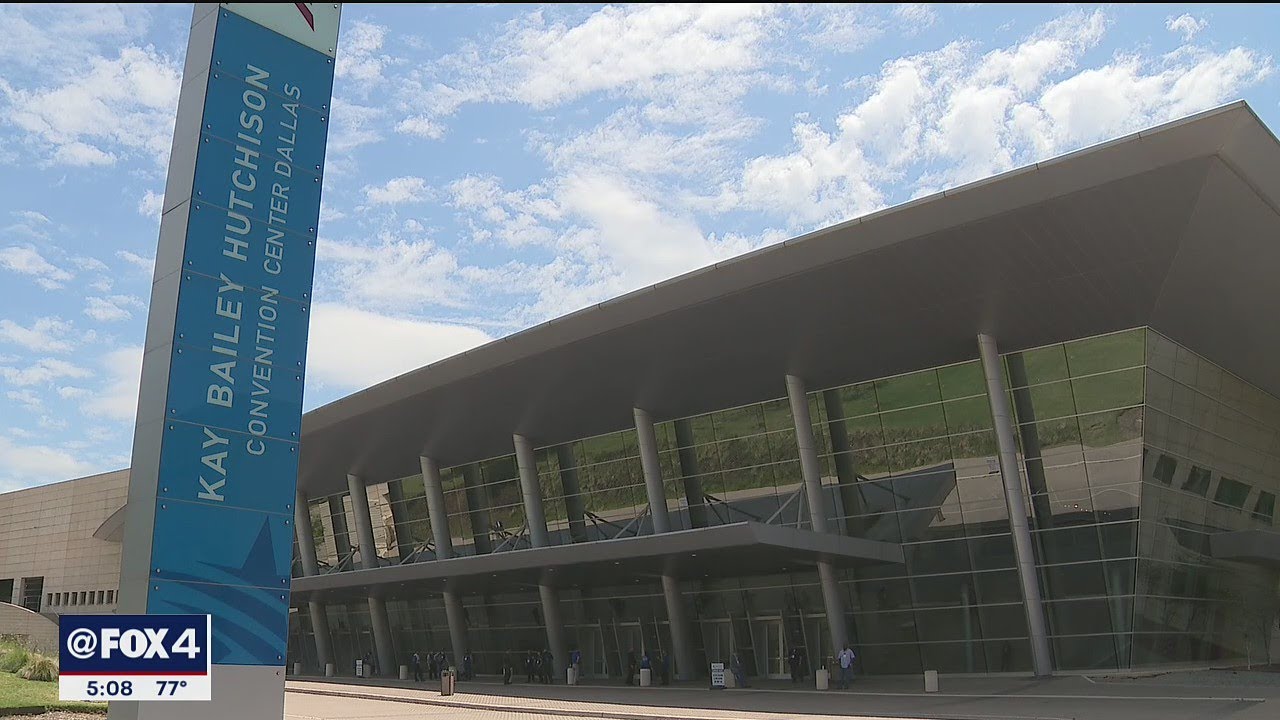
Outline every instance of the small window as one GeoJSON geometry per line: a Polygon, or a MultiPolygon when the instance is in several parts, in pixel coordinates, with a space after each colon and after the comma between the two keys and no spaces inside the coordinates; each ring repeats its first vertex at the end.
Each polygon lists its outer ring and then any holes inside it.
{"type": "Polygon", "coordinates": [[[1253,508],[1252,513],[1254,518],[1267,524],[1272,524],[1274,517],[1276,497],[1272,492],[1260,491],[1253,508]]]}
{"type": "Polygon", "coordinates": [[[105,591],[99,590],[97,593],[96,604],[104,604],[105,596],[105,591]]]}
{"type": "Polygon", "coordinates": [[[1251,491],[1251,486],[1224,476],[1220,480],[1213,499],[1215,503],[1229,506],[1238,509],[1242,509],[1251,491]]]}
{"type": "Polygon", "coordinates": [[[74,593],[70,593],[70,601],[69,605],[73,606],[77,606],[77,594],[73,592],[74,593]]]}
{"type": "Polygon", "coordinates": [[[1167,455],[1161,454],[1157,460],[1153,473],[1154,479],[1170,487],[1177,469],[1177,461],[1173,458],[1167,455]]]}
{"type": "Polygon", "coordinates": [[[80,605],[88,605],[88,594],[86,591],[82,591],[79,593],[80,599],[80,605]]]}
{"type": "Polygon", "coordinates": [[[1189,472],[1187,477],[1182,486],[1183,490],[1203,497],[1207,495],[1210,484],[1211,474],[1209,470],[1201,468],[1197,466],[1193,466],[1189,472]]]}
{"type": "Polygon", "coordinates": [[[47,593],[46,605],[53,605],[54,595],[53,593],[47,593]]]}
{"type": "Polygon", "coordinates": [[[114,601],[114,596],[115,590],[107,590],[106,593],[106,600],[107,604],[114,604],[115,600],[114,601]]]}

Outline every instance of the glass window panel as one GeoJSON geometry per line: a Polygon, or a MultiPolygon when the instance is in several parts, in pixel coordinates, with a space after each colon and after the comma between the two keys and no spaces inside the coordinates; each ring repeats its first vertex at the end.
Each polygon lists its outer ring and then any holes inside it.
{"type": "MultiPolygon", "coordinates": [[[[896,475],[900,473],[915,473],[922,470],[929,470],[945,464],[950,468],[950,443],[946,437],[935,439],[891,445],[886,448],[891,469],[896,475]]],[[[954,469],[950,472],[954,479],[954,469]]]]}
{"type": "Polygon", "coordinates": [[[1167,376],[1172,377],[1177,353],[1177,347],[1173,342],[1156,332],[1149,329],[1146,332],[1146,352],[1145,361],[1148,366],[1167,376]]]}
{"type": "MultiPolygon", "coordinates": [[[[1024,423],[1068,417],[1078,414],[1071,389],[1071,382],[1065,380],[1012,391],[1016,395],[1026,394],[1030,401],[1031,410],[1035,417],[1016,417],[1018,423],[1024,423]]],[[[1019,408],[1019,402],[1013,402],[1013,408],[1019,408]]]]}
{"type": "Polygon", "coordinates": [[[1045,597],[1052,598],[1099,596],[1106,595],[1106,583],[1102,564],[1097,562],[1087,562],[1065,565],[1051,565],[1041,569],[1045,597]]]}
{"type": "Polygon", "coordinates": [[[1004,496],[1002,478],[997,474],[966,478],[958,481],[957,488],[967,533],[971,535],[983,535],[995,532],[1007,532],[1008,524],[1007,506],[1004,496]]]}
{"type": "Polygon", "coordinates": [[[601,436],[585,439],[576,444],[581,454],[578,460],[580,466],[588,465],[620,459],[625,456],[622,438],[620,433],[610,433],[601,436]]]}
{"type": "Polygon", "coordinates": [[[939,368],[937,372],[941,395],[944,400],[968,397],[978,395],[986,396],[985,380],[980,361],[976,361],[939,368]]]}
{"type": "Polygon", "coordinates": [[[1187,478],[1183,481],[1181,489],[1186,492],[1192,493],[1201,496],[1207,496],[1211,480],[1211,473],[1208,469],[1197,466],[1194,466],[1189,470],[1187,478]]]}
{"type": "Polygon", "coordinates": [[[859,600],[858,608],[863,611],[880,611],[911,608],[912,600],[907,580],[903,578],[890,578],[860,581],[855,584],[855,592],[859,600]]]}
{"type": "MultiPolygon", "coordinates": [[[[924,667],[946,673],[963,673],[986,672],[986,657],[982,643],[972,641],[972,635],[967,642],[926,643],[921,645],[924,667]]],[[[977,632],[976,616],[967,626],[973,634],[977,632]]]]}
{"type": "Polygon", "coordinates": [[[1117,652],[1118,647],[1115,636],[1108,634],[1076,637],[1058,637],[1052,638],[1055,666],[1067,670],[1113,670],[1118,667],[1117,652]]]}
{"type": "Polygon", "coordinates": [[[1260,491],[1253,508],[1252,514],[1255,519],[1269,525],[1273,522],[1275,511],[1276,498],[1275,494],[1265,491],[1260,491]]]}
{"type": "Polygon", "coordinates": [[[958,473],[965,475],[981,474],[985,470],[989,472],[992,464],[988,461],[998,456],[994,431],[987,430],[957,435],[953,435],[950,439],[952,451],[952,456],[955,460],[958,473]]]}
{"type": "Polygon", "coordinates": [[[866,416],[851,418],[845,421],[850,447],[855,448],[869,448],[881,446],[885,444],[883,429],[880,414],[875,414],[866,416]]]}
{"type": "Polygon", "coordinates": [[[993,641],[985,642],[984,647],[988,662],[989,672],[1025,672],[1031,669],[1030,647],[1027,639],[1004,639],[993,641]]]}
{"type": "Polygon", "coordinates": [[[1084,413],[1128,407],[1143,403],[1143,380],[1144,372],[1141,367],[1126,370],[1074,379],[1071,383],[1078,412],[1084,413]]]}
{"type": "Polygon", "coordinates": [[[1137,522],[1124,522],[1101,525],[1098,528],[1102,545],[1102,552],[1105,557],[1115,559],[1130,558],[1136,556],[1137,546],[1137,522]]]}
{"type": "Polygon", "coordinates": [[[920,577],[911,579],[912,596],[916,607],[960,607],[977,603],[971,577],[967,574],[955,574],[920,577]]]}
{"type": "Polygon", "coordinates": [[[1046,602],[1051,635],[1077,635],[1109,633],[1113,630],[1110,618],[1110,607],[1106,598],[1062,600],[1046,602]]]}
{"type": "Polygon", "coordinates": [[[1178,463],[1177,459],[1166,454],[1162,453],[1153,452],[1148,455],[1155,457],[1155,461],[1149,472],[1144,472],[1144,475],[1153,479],[1167,486],[1172,486],[1173,479],[1177,471],[1178,463]]]}
{"type": "Polygon", "coordinates": [[[943,407],[947,431],[952,434],[966,433],[977,430],[989,429],[993,427],[988,396],[984,395],[958,400],[943,402],[943,407]]]}
{"type": "Polygon", "coordinates": [[[838,388],[838,391],[846,418],[850,418],[877,413],[879,409],[874,382],[867,382],[838,388]]]}
{"type": "MultiPolygon", "coordinates": [[[[1065,352],[1062,345],[1052,345],[1045,347],[1021,352],[1020,354],[1026,369],[1027,385],[1033,385],[1060,380],[1066,380],[1068,376],[1065,352]]],[[[1021,386],[1021,383],[1011,383],[1011,386],[1021,386]]]]}
{"type": "Polygon", "coordinates": [[[890,645],[878,645],[864,646],[859,660],[866,673],[877,675],[915,675],[921,672],[920,646],[912,641],[912,644],[890,645]]]}
{"type": "Polygon", "coordinates": [[[876,478],[888,474],[890,467],[886,448],[880,447],[863,450],[858,450],[852,453],[855,460],[858,475],[865,478],[876,478]]]}
{"type": "Polygon", "coordinates": [[[712,443],[710,444],[700,445],[695,448],[697,459],[697,468],[701,474],[709,474],[719,472],[722,468],[718,446],[718,444],[712,443]]]}
{"type": "Polygon", "coordinates": [[[941,398],[936,370],[926,370],[883,380],[877,380],[875,384],[880,410],[885,411],[898,409],[939,402],[941,398]]]}
{"type": "Polygon", "coordinates": [[[737,438],[760,434],[765,431],[764,418],[760,405],[750,405],[744,407],[716,412],[712,414],[717,439],[737,438]]]}
{"type": "MultiPolygon", "coordinates": [[[[760,407],[763,413],[765,426],[767,431],[788,430],[794,431],[794,422],[790,410],[789,401],[785,398],[761,403],[760,407]]],[[[819,417],[814,414],[814,418],[819,417]]]]}
{"type": "Polygon", "coordinates": [[[1251,486],[1224,476],[1219,479],[1218,485],[1214,493],[1213,502],[1239,509],[1243,508],[1252,490],[1251,486]]]}
{"type": "Polygon", "coordinates": [[[1107,448],[1127,443],[1134,444],[1132,453],[1137,455],[1138,445],[1142,436],[1142,407],[1135,407],[1123,410],[1106,411],[1087,415],[1081,415],[1079,419],[1082,443],[1086,449],[1086,459],[1110,459],[1115,457],[1115,453],[1107,448]]]}
{"type": "Polygon", "coordinates": [[[908,610],[894,612],[856,613],[856,621],[863,644],[891,643],[913,643],[917,642],[915,613],[908,610]]]}
{"type": "Polygon", "coordinates": [[[944,437],[947,433],[947,424],[941,404],[929,405],[891,412],[882,413],[881,417],[886,443],[898,443],[906,441],[944,437]]]}
{"type": "MultiPolygon", "coordinates": [[[[976,570],[991,570],[1017,567],[1011,535],[1003,534],[984,537],[976,537],[969,540],[973,565],[976,570]]],[[[995,601],[984,597],[983,602],[991,602],[995,601]]],[[[987,577],[990,573],[983,573],[979,577],[987,577]]]]}
{"type": "Polygon", "coordinates": [[[908,570],[913,575],[940,574],[970,571],[970,561],[967,540],[961,539],[913,544],[904,546],[908,570]]]}
{"type": "Polygon", "coordinates": [[[1024,607],[1021,603],[1019,595],[1018,602],[999,605],[982,605],[979,610],[979,616],[983,637],[992,639],[999,638],[1008,638],[1027,637],[1028,633],[1024,607]]]}
{"type": "Polygon", "coordinates": [[[782,431],[772,432],[765,437],[768,447],[767,460],[774,463],[798,459],[799,453],[794,429],[787,429],[782,431]]]}
{"type": "Polygon", "coordinates": [[[1164,375],[1148,368],[1145,378],[1144,395],[1147,404],[1168,412],[1172,410],[1174,391],[1174,384],[1172,380],[1164,375]]]}
{"type": "Polygon", "coordinates": [[[1144,364],[1145,334],[1143,328],[1130,331],[1074,341],[1065,344],[1068,366],[1073,377],[1119,369],[1140,366],[1144,364]]]}

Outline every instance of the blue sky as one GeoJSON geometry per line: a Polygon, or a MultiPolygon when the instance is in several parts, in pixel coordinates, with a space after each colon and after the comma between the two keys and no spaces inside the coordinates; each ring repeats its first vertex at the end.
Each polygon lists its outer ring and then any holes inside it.
{"type": "MultiPolygon", "coordinates": [[[[1272,128],[1280,128],[1280,91],[1272,49],[1280,46],[1280,9],[1275,6],[730,6],[347,6],[344,13],[321,222],[306,396],[309,409],[381,380],[570,311],[787,237],[1243,97],[1272,128]]],[[[2,6],[0,10],[0,269],[0,492],[127,466],[151,272],[190,6],[2,6]]]]}

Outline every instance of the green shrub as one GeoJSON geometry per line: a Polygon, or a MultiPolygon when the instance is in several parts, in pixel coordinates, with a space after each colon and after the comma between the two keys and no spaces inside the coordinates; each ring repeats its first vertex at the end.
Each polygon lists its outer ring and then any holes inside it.
{"type": "Polygon", "coordinates": [[[25,666],[28,662],[30,655],[26,649],[18,647],[10,649],[2,655],[0,655],[0,671],[13,673],[17,672],[25,666]]]}
{"type": "Polygon", "coordinates": [[[58,664],[55,659],[36,654],[32,654],[27,664],[20,669],[17,674],[22,678],[28,680],[50,682],[57,680],[59,671],[58,664]]]}

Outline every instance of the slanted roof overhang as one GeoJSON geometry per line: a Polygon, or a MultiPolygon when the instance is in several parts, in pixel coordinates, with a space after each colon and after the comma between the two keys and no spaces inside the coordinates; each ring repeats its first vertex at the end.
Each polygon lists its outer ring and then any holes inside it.
{"type": "Polygon", "coordinates": [[[1280,394],[1280,331],[1275,276],[1280,260],[1280,145],[1247,105],[1241,102],[869,215],[744,255],[576,312],[398,377],[309,412],[304,417],[298,486],[312,498],[345,491],[348,472],[378,483],[418,473],[420,453],[432,456],[444,467],[511,453],[513,432],[547,445],[631,427],[633,407],[643,407],[659,420],[785,396],[784,374],[797,374],[817,389],[975,358],[975,334],[990,331],[1008,351],[1148,324],[1271,393],[1280,394]]]}
{"type": "Polygon", "coordinates": [[[556,587],[600,587],[626,585],[670,575],[683,580],[775,574],[812,569],[819,560],[841,567],[904,562],[903,549],[895,544],[753,522],[742,522],[726,525],[586,543],[526,549],[336,573],[293,579],[292,592],[295,601],[315,599],[327,601],[358,599],[372,595],[386,599],[413,598],[449,589],[464,593],[491,593],[534,588],[541,584],[556,587]]]}

